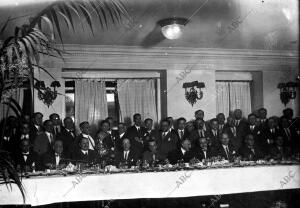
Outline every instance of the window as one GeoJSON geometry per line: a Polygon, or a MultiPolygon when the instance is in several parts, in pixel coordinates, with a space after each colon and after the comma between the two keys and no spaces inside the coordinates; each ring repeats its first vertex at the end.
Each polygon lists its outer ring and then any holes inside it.
{"type": "MultiPolygon", "coordinates": [[[[106,91],[108,110],[108,116],[113,118],[114,120],[118,121],[119,119],[119,109],[117,100],[117,95],[115,92],[117,84],[115,81],[107,81],[105,82],[106,86],[106,91]]],[[[75,103],[76,105],[75,96],[75,81],[71,80],[67,80],[66,82],[65,80],[65,96],[66,94],[65,103],[65,108],[66,116],[73,118],[74,121],[75,117],[75,103]]]]}

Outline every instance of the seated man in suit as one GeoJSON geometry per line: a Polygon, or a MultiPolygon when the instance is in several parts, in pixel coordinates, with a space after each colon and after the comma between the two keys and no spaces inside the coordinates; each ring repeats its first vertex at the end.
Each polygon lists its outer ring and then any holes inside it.
{"type": "Polygon", "coordinates": [[[181,147],[174,150],[169,153],[167,157],[171,164],[175,164],[179,162],[179,161],[183,161],[186,163],[188,163],[194,156],[191,150],[191,141],[187,138],[183,138],[185,139],[181,140],[181,147]]]}
{"type": "Polygon", "coordinates": [[[136,156],[140,158],[142,157],[142,153],[144,149],[144,144],[143,137],[146,131],[145,127],[142,127],[141,124],[142,124],[141,115],[137,113],[138,114],[134,114],[133,117],[134,125],[128,128],[126,132],[125,137],[129,139],[130,141],[131,147],[133,151],[138,155],[136,156]]]}
{"type": "MultiPolygon", "coordinates": [[[[182,117],[181,117],[177,119],[177,126],[176,133],[180,141],[183,140],[183,139],[188,137],[188,133],[185,128],[186,126],[186,119],[182,117]]],[[[180,143],[179,141],[179,147],[180,145],[181,141],[180,143]]]]}
{"type": "Polygon", "coordinates": [[[89,147],[90,143],[89,138],[83,137],[81,137],[80,140],[79,145],[79,149],[78,149],[74,152],[73,152],[72,156],[72,160],[73,160],[77,163],[88,163],[97,162],[97,158],[96,157],[97,155],[95,151],[90,149],[89,147]]]}
{"type": "Polygon", "coordinates": [[[30,149],[30,143],[29,139],[22,139],[20,143],[20,151],[18,151],[15,155],[15,164],[18,170],[25,171],[25,172],[32,171],[32,168],[35,167],[38,169],[39,165],[39,158],[37,153],[30,149]]]}
{"type": "Polygon", "coordinates": [[[63,121],[64,123],[64,127],[61,128],[61,132],[60,133],[57,137],[57,139],[62,140],[63,144],[64,153],[67,158],[70,158],[74,150],[73,146],[75,141],[75,134],[74,129],[75,131],[75,126],[72,118],[71,117],[66,117],[63,121]]]}
{"type": "Polygon", "coordinates": [[[34,141],[33,150],[39,154],[40,156],[44,154],[50,150],[52,145],[55,140],[56,139],[54,134],[53,133],[53,125],[52,121],[48,120],[47,120],[45,121],[44,122],[44,127],[45,131],[37,135],[34,141]]]}
{"type": "Polygon", "coordinates": [[[220,146],[219,144],[216,148],[216,156],[220,156],[220,157],[230,161],[234,158],[233,157],[236,153],[233,146],[231,145],[230,140],[230,139],[227,133],[222,133],[220,136],[220,146]]]}
{"type": "Polygon", "coordinates": [[[200,161],[208,159],[216,155],[213,154],[215,154],[213,148],[208,146],[208,142],[206,138],[199,138],[198,140],[199,144],[193,150],[193,155],[200,161]]]}
{"type": "Polygon", "coordinates": [[[282,135],[277,135],[275,139],[275,143],[274,144],[270,146],[269,154],[272,159],[279,160],[283,160],[289,158],[291,155],[291,149],[289,147],[285,147],[284,144],[284,139],[282,135]]]}
{"type": "Polygon", "coordinates": [[[42,165],[43,165],[45,169],[61,168],[65,167],[68,162],[67,157],[66,159],[63,153],[63,141],[61,140],[55,140],[53,146],[53,150],[48,152],[42,156],[42,165]]]}
{"type": "Polygon", "coordinates": [[[216,117],[218,122],[218,129],[220,133],[223,133],[224,128],[226,124],[225,123],[225,119],[226,121],[225,116],[223,113],[219,113],[216,117]]]}
{"type": "Polygon", "coordinates": [[[255,145],[255,143],[254,136],[251,134],[247,134],[245,138],[245,144],[239,148],[238,153],[242,158],[242,160],[244,160],[255,161],[263,158],[264,156],[259,147],[255,145]]]}
{"type": "Polygon", "coordinates": [[[122,151],[117,151],[115,155],[115,165],[119,168],[125,166],[129,168],[133,165],[135,165],[138,158],[136,154],[132,148],[131,150],[131,144],[129,139],[125,138],[124,138],[122,142],[122,151]]]}
{"type": "Polygon", "coordinates": [[[162,159],[166,159],[168,154],[172,151],[178,148],[178,140],[179,140],[177,136],[170,128],[170,124],[168,120],[166,119],[165,119],[161,121],[161,130],[158,136],[157,141],[158,150],[159,154],[164,158],[162,159]]]}
{"type": "Polygon", "coordinates": [[[150,164],[156,161],[161,161],[163,160],[162,156],[158,153],[157,149],[157,145],[155,139],[156,138],[152,138],[148,140],[148,150],[143,153],[143,161],[145,161],[145,160],[150,164]]]}
{"type": "Polygon", "coordinates": [[[81,140],[82,137],[84,137],[88,139],[89,145],[88,149],[93,150],[95,150],[95,142],[93,138],[89,135],[90,131],[90,127],[89,122],[85,121],[83,123],[82,121],[79,125],[81,132],[81,134],[76,137],[74,144],[74,148],[75,150],[77,149],[78,151],[79,147],[79,144],[81,140]]]}
{"type": "Polygon", "coordinates": [[[50,115],[49,118],[52,121],[53,125],[53,133],[56,137],[61,133],[62,127],[61,120],[59,115],[55,113],[54,113],[50,115]]]}

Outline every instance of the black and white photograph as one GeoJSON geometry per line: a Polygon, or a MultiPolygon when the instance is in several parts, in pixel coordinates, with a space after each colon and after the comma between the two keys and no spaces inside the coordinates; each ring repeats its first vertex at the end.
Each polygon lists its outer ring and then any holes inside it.
{"type": "Polygon", "coordinates": [[[0,208],[296,208],[300,207],[300,80],[299,57],[299,0],[0,0],[0,208]]]}

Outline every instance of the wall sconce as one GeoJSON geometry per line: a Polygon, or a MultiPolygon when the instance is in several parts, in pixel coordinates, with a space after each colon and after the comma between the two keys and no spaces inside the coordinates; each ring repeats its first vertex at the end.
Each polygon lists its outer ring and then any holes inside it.
{"type": "Polygon", "coordinates": [[[288,82],[286,83],[279,83],[277,87],[279,90],[280,88],[280,98],[283,104],[286,105],[291,99],[295,99],[296,97],[296,88],[299,87],[299,83],[295,82],[288,82]]]}
{"type": "Polygon", "coordinates": [[[44,81],[37,81],[34,86],[34,88],[38,90],[38,96],[39,100],[44,101],[42,102],[48,106],[48,107],[53,104],[54,101],[57,97],[58,92],[57,94],[56,88],[61,86],[59,82],[60,81],[53,81],[49,87],[45,87],[45,85],[44,81]],[[53,90],[51,90],[50,86],[53,87],[53,90]]]}
{"type": "Polygon", "coordinates": [[[193,106],[197,101],[197,100],[201,100],[203,96],[202,88],[205,88],[205,84],[202,82],[195,81],[193,82],[183,83],[183,88],[185,88],[185,97],[188,102],[193,106]],[[190,88],[189,90],[187,89],[190,88]],[[196,89],[198,88],[199,90],[196,89]]]}

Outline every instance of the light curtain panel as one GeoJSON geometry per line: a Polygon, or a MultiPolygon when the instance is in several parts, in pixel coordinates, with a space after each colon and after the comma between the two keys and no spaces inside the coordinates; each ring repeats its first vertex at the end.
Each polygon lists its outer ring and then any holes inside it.
{"type": "Polygon", "coordinates": [[[216,82],[216,91],[217,109],[217,113],[223,113],[227,117],[229,116],[229,112],[234,110],[237,109],[241,109],[245,118],[250,112],[251,114],[251,97],[250,86],[250,82],[225,82],[221,81],[223,82],[216,82]]]}
{"type": "Polygon", "coordinates": [[[78,126],[82,121],[87,121],[91,124],[92,132],[98,128],[99,121],[104,119],[108,116],[108,112],[106,92],[105,80],[92,80],[94,79],[83,80],[77,79],[79,80],[75,80],[75,122],[78,126]]]}
{"type": "Polygon", "coordinates": [[[120,108],[120,120],[126,123],[132,123],[132,116],[136,113],[141,113],[142,119],[151,118],[154,122],[158,122],[157,121],[156,86],[155,79],[118,79],[117,84],[118,96],[120,108]]]}

